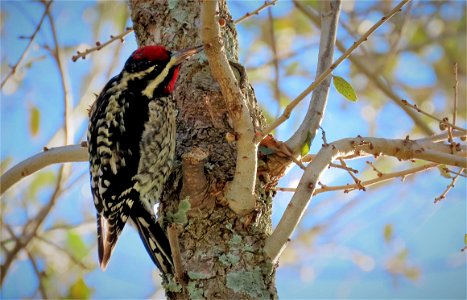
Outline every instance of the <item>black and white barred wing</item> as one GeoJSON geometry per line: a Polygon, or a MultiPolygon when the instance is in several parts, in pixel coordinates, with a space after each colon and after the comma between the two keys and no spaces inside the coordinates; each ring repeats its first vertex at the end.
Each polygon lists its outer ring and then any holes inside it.
{"type": "Polygon", "coordinates": [[[142,129],[144,122],[127,120],[132,115],[125,112],[130,109],[129,101],[125,101],[125,97],[132,97],[124,91],[116,91],[118,77],[114,77],[106,86],[97,99],[90,113],[90,121],[88,131],[88,147],[90,158],[90,164],[91,186],[94,202],[97,212],[98,249],[101,268],[105,269],[121,232],[131,214],[132,206],[139,201],[138,193],[134,192],[132,179],[137,171],[139,159],[139,137],[133,133],[139,122],[142,129]],[[134,128],[125,128],[126,124],[134,128]]]}

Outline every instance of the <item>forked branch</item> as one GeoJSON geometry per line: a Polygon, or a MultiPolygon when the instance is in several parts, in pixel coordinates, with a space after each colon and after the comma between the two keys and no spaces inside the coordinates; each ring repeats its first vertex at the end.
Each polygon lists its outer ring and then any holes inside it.
{"type": "Polygon", "coordinates": [[[279,257],[304,213],[310,201],[318,186],[319,179],[330,163],[337,158],[342,157],[368,155],[368,154],[377,156],[384,155],[395,157],[401,160],[420,159],[436,163],[457,166],[464,168],[467,167],[466,152],[451,154],[447,147],[444,153],[439,146],[433,143],[422,140],[411,140],[407,138],[400,140],[394,140],[378,138],[357,137],[339,140],[323,147],[318,153],[311,163],[307,167],[299,183],[296,191],[278,225],[272,235],[267,238],[264,250],[273,262],[277,261],[279,257]]]}
{"type": "Polygon", "coordinates": [[[290,117],[291,113],[296,106],[312,91],[325,79],[330,75],[335,68],[347,58],[350,56],[353,51],[359,47],[362,43],[366,41],[371,34],[378,28],[388,20],[396,14],[401,11],[401,8],[410,0],[403,0],[393,9],[389,13],[383,17],[376,23],[357,41],[340,56],[335,62],[312,83],[298,96],[290,103],[289,103],[281,116],[265,128],[260,136],[257,137],[257,141],[259,141],[288,119],[290,117]]]}

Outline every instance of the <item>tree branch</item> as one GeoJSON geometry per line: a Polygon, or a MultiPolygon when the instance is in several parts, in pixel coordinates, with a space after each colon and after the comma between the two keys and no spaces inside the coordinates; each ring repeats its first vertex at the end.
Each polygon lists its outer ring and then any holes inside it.
{"type": "MultiPolygon", "coordinates": [[[[420,117],[417,113],[409,109],[402,103],[401,98],[391,90],[382,78],[382,75],[379,73],[377,74],[374,72],[357,58],[351,56],[348,58],[356,68],[365,75],[371,81],[390,99],[404,111],[414,122],[419,128],[429,135],[433,134],[434,132],[420,117]]],[[[303,13],[313,22],[319,27],[321,27],[321,23],[318,14],[313,12],[309,7],[305,6],[299,1],[294,1],[294,5],[303,13]]],[[[336,45],[339,51],[343,52],[347,51],[344,45],[341,41],[337,40],[336,45]]]]}
{"type": "Polygon", "coordinates": [[[11,251],[7,253],[3,264],[0,269],[0,285],[2,285],[10,267],[17,255],[23,248],[25,249],[31,240],[36,236],[37,232],[45,219],[48,215],[52,209],[56,202],[61,192],[62,183],[63,183],[64,168],[65,167],[61,166],[58,172],[57,183],[48,203],[32,218],[27,222],[22,231],[19,242],[16,242],[14,247],[11,251]]]}
{"type": "Polygon", "coordinates": [[[66,68],[66,64],[63,60],[62,55],[59,44],[54,20],[52,15],[48,9],[48,3],[44,4],[46,8],[46,13],[48,17],[50,23],[54,44],[54,48],[52,54],[57,65],[59,72],[61,80],[62,89],[64,94],[63,103],[64,101],[64,125],[63,127],[65,135],[64,142],[65,144],[69,144],[73,143],[74,138],[73,137],[74,130],[73,130],[70,116],[73,102],[70,81],[66,68]]]}
{"type": "Polygon", "coordinates": [[[228,109],[233,122],[234,129],[238,138],[237,143],[237,158],[235,175],[233,181],[229,185],[225,196],[231,209],[238,214],[245,214],[253,210],[255,206],[254,190],[256,179],[257,157],[257,144],[253,143],[255,135],[253,124],[251,120],[246,101],[248,101],[243,94],[231,68],[226,56],[220,32],[219,24],[216,17],[217,1],[208,1],[203,1],[202,14],[202,26],[201,33],[206,55],[208,59],[210,68],[213,76],[219,84],[228,109]]]}
{"type": "MultiPolygon", "coordinates": [[[[383,173],[374,178],[360,182],[360,184],[350,184],[335,186],[331,186],[320,184],[320,188],[316,189],[313,195],[314,196],[321,193],[333,191],[343,191],[347,193],[357,189],[362,186],[367,187],[385,182],[389,180],[394,179],[399,177],[403,179],[408,176],[428,170],[435,167],[440,164],[434,163],[428,163],[423,165],[396,172],[387,173],[383,173]]],[[[297,188],[275,188],[279,191],[288,192],[296,192],[297,188]]]]}
{"type": "Polygon", "coordinates": [[[277,0],[266,0],[262,5],[253,11],[252,12],[248,12],[244,15],[238,19],[233,22],[236,24],[237,24],[254,15],[258,15],[262,10],[270,6],[272,6],[276,4],[277,0]]]}
{"type": "Polygon", "coordinates": [[[120,40],[122,44],[124,41],[124,37],[125,37],[130,33],[134,31],[132,27],[127,27],[124,32],[121,33],[116,36],[111,35],[109,40],[103,43],[97,42],[96,41],[96,46],[91,48],[86,48],[83,52],[79,51],[75,52],[78,54],[72,56],[72,61],[75,62],[80,58],[85,59],[87,55],[95,51],[98,51],[117,40],[120,40]]]}
{"type": "MultiPolygon", "coordinates": [[[[299,155],[301,149],[309,136],[309,143],[311,144],[321,123],[325,111],[331,78],[327,77],[316,88],[313,92],[306,116],[298,129],[286,142],[287,146],[293,151],[294,155],[299,155]]],[[[339,19],[341,1],[322,2],[322,10],[321,15],[322,23],[320,41],[320,47],[318,57],[318,61],[316,73],[316,77],[325,72],[332,65],[334,51],[334,47],[339,19]]]]}
{"type": "Polygon", "coordinates": [[[357,41],[340,56],[336,61],[309,86],[298,96],[290,103],[287,106],[282,115],[263,130],[262,135],[257,136],[257,140],[261,140],[263,138],[272,131],[289,118],[292,111],[296,106],[328,76],[330,75],[335,68],[347,58],[351,55],[352,52],[360,46],[363,42],[367,40],[370,35],[378,28],[393,16],[397,13],[401,11],[401,8],[410,0],[403,0],[393,9],[389,13],[383,17],[376,23],[357,41]]]}
{"type": "Polygon", "coordinates": [[[25,49],[16,63],[11,69],[7,76],[4,78],[0,86],[0,90],[4,86],[8,79],[13,75],[14,75],[18,67],[28,52],[30,47],[32,44],[35,38],[43,23],[43,22],[49,11],[49,8],[52,2],[53,1],[49,1],[45,3],[45,10],[35,30],[31,36],[29,37],[29,41],[25,49]]]}
{"type": "Polygon", "coordinates": [[[465,168],[467,164],[465,157],[466,153],[462,153],[462,156],[428,149],[432,143],[423,140],[395,139],[396,140],[378,138],[362,137],[358,137],[339,140],[323,147],[318,153],[314,159],[307,167],[298,185],[297,189],[279,223],[271,236],[266,239],[264,250],[274,263],[277,261],[296,227],[317,188],[319,179],[330,163],[337,158],[355,155],[359,156],[367,154],[378,156],[382,154],[395,157],[401,160],[418,159],[426,160],[437,163],[458,166],[465,168]]]}
{"type": "Polygon", "coordinates": [[[82,145],[70,145],[66,146],[47,149],[42,152],[31,157],[12,167],[0,177],[0,195],[1,195],[17,182],[24,178],[45,167],[57,163],[88,161],[88,154],[85,147],[82,145]]]}

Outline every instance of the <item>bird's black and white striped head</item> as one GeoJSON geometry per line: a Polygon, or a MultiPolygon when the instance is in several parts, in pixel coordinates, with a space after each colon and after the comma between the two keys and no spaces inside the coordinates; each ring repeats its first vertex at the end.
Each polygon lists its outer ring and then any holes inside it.
{"type": "Polygon", "coordinates": [[[123,76],[128,78],[129,84],[137,84],[143,87],[142,94],[152,99],[155,95],[160,96],[164,96],[172,93],[177,79],[180,65],[184,60],[200,51],[203,47],[196,47],[183,50],[173,53],[162,46],[151,45],[142,47],[133,52],[126,62],[123,71],[123,76]]]}

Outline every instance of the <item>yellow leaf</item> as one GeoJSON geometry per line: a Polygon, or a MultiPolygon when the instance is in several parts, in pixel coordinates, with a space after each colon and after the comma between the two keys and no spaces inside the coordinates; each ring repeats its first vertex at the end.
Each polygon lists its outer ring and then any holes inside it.
{"type": "Polygon", "coordinates": [[[38,108],[34,106],[30,108],[30,131],[33,137],[37,135],[39,131],[40,119],[40,112],[38,108]]]}

